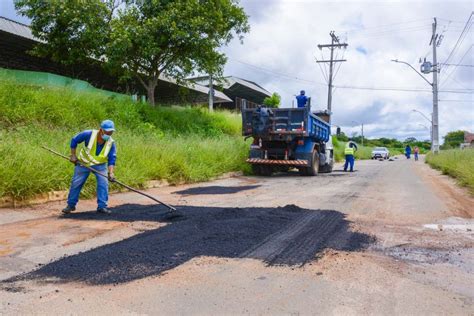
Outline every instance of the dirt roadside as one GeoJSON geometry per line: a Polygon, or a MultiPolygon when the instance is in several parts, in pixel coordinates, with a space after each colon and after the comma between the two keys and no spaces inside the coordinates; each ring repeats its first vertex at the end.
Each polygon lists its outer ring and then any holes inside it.
{"type": "Polygon", "coordinates": [[[6,314],[30,313],[37,314],[91,313],[198,314],[224,313],[229,314],[473,314],[474,263],[472,223],[474,199],[447,178],[420,162],[399,159],[392,162],[366,161],[356,163],[356,173],[342,173],[339,165],[335,173],[314,177],[300,177],[295,174],[280,174],[269,178],[237,177],[203,184],[148,190],[181,209],[187,218],[177,221],[168,221],[160,215],[165,209],[153,206],[145,199],[132,193],[117,194],[110,197],[115,214],[107,219],[86,211],[95,209],[94,200],[81,202],[78,214],[65,218],[56,216],[62,204],[57,202],[18,210],[2,210],[0,241],[1,310],[6,314]]]}

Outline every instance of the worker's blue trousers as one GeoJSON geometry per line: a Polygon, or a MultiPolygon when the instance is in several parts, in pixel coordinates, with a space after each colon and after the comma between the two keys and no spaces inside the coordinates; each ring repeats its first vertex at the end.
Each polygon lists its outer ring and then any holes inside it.
{"type": "Polygon", "coordinates": [[[350,171],[353,171],[354,163],[354,155],[345,155],[345,158],[344,171],[347,171],[348,165],[350,165],[350,171]]]}
{"type": "MultiPolygon", "coordinates": [[[[91,171],[86,168],[79,165],[76,165],[68,196],[67,202],[69,206],[73,207],[77,204],[81,190],[87,179],[91,171]]],[[[108,200],[108,179],[99,175],[95,174],[97,182],[97,200],[98,208],[106,208],[108,200]]],[[[102,173],[103,174],[107,174],[107,164],[93,165],[92,168],[102,173]]]]}

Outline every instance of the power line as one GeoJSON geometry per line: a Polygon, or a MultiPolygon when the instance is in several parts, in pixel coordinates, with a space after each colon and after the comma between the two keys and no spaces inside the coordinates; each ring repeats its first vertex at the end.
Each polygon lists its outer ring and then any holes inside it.
{"type": "Polygon", "coordinates": [[[290,79],[304,82],[317,84],[321,85],[326,86],[326,84],[312,80],[301,78],[291,75],[274,71],[263,67],[258,66],[242,61],[232,58],[228,58],[234,61],[256,69],[270,73],[280,77],[284,77],[290,79]]]}
{"type": "MultiPolygon", "coordinates": [[[[452,76],[455,71],[457,67],[456,65],[452,70],[446,77],[446,78],[443,83],[442,86],[445,86],[448,81],[448,79],[452,76]]],[[[471,50],[474,45],[471,45],[466,51],[462,57],[459,61],[459,63],[461,63],[467,55],[470,50],[471,50]]]]}
{"type": "MultiPolygon", "coordinates": [[[[361,90],[387,91],[415,92],[431,92],[431,90],[420,88],[410,88],[388,87],[368,87],[360,86],[340,85],[335,85],[334,88],[344,89],[361,90]]],[[[288,74],[278,72],[262,67],[251,64],[243,61],[237,60],[233,58],[228,58],[237,62],[254,68],[263,71],[270,73],[293,80],[306,82],[326,86],[326,84],[312,80],[298,77],[288,74]]],[[[470,94],[474,93],[474,89],[450,89],[448,90],[441,90],[438,92],[451,93],[470,94]]]]}
{"type": "Polygon", "coordinates": [[[443,20],[448,22],[455,23],[463,24],[466,22],[462,21],[457,21],[449,19],[437,17],[437,19],[443,20]]]}
{"type": "Polygon", "coordinates": [[[451,100],[441,100],[441,99],[438,101],[443,102],[463,102],[470,103],[474,103],[474,100],[453,100],[455,99],[451,100]]]}
{"type": "MultiPolygon", "coordinates": [[[[414,92],[421,92],[432,93],[432,90],[424,89],[417,89],[403,88],[381,87],[372,87],[350,86],[341,86],[337,85],[339,86],[333,86],[340,89],[366,90],[381,91],[393,91],[414,92]]],[[[474,94],[474,89],[457,89],[459,90],[453,89],[449,89],[451,90],[439,90],[439,92],[448,93],[470,94],[474,94]]]]}
{"type": "Polygon", "coordinates": [[[445,64],[441,63],[441,65],[453,66],[458,67],[474,67],[474,65],[460,64],[445,64]]]}
{"type": "Polygon", "coordinates": [[[350,33],[359,32],[372,29],[382,28],[391,27],[397,25],[404,25],[412,23],[424,21],[425,23],[427,20],[431,20],[428,18],[422,18],[424,19],[419,19],[406,21],[388,24],[383,25],[371,26],[365,27],[358,29],[343,30],[342,32],[345,33],[350,33]]]}
{"type": "Polygon", "coordinates": [[[443,63],[445,64],[449,61],[453,54],[457,49],[460,43],[461,42],[462,42],[464,34],[467,34],[466,31],[472,24],[470,24],[473,14],[473,12],[472,11],[465,25],[463,30],[460,35],[454,47],[446,59],[443,63]]]}
{"type": "Polygon", "coordinates": [[[398,29],[382,31],[373,33],[365,34],[354,34],[353,37],[358,38],[372,38],[383,37],[391,35],[399,35],[399,33],[408,32],[412,32],[425,31],[431,28],[428,26],[417,26],[419,27],[410,28],[398,29]]]}

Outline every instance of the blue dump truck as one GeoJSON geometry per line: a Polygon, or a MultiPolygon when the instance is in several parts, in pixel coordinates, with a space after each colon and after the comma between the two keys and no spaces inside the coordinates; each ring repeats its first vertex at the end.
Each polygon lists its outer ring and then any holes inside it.
{"type": "Polygon", "coordinates": [[[319,172],[326,173],[332,172],[334,161],[334,156],[330,130],[329,117],[328,112],[312,112],[310,98],[304,108],[268,108],[261,106],[252,109],[242,106],[242,132],[246,139],[252,137],[253,141],[247,162],[251,164],[254,174],[268,176],[274,172],[287,171],[291,168],[297,168],[302,176],[316,176],[319,172]]]}

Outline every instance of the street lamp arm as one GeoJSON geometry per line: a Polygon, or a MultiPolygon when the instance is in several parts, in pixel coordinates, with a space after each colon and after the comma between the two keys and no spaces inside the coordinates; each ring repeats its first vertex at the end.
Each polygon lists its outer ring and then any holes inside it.
{"type": "Polygon", "coordinates": [[[433,84],[426,79],[421,73],[416,70],[413,66],[406,62],[397,60],[398,59],[393,59],[395,60],[390,60],[397,63],[402,63],[409,66],[412,69],[431,86],[433,86],[433,84]]]}
{"type": "Polygon", "coordinates": [[[426,119],[430,122],[431,125],[432,123],[432,121],[423,113],[422,112],[415,109],[413,109],[413,111],[418,113],[420,114],[426,119]]]}

